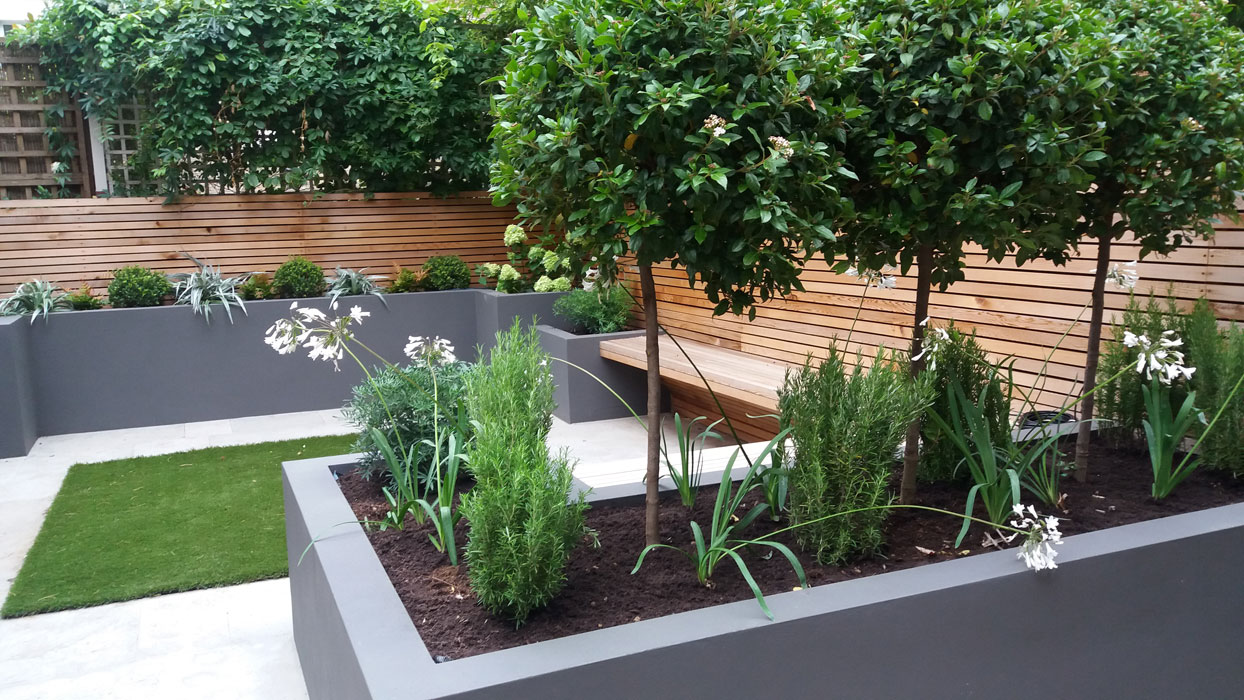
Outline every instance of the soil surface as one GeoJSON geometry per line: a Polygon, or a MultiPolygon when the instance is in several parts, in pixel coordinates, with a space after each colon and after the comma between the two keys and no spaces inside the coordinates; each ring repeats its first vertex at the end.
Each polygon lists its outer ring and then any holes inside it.
{"type": "MultiPolygon", "coordinates": [[[[670,550],[653,551],[637,574],[630,573],[643,546],[643,505],[619,506],[597,505],[587,512],[587,525],[600,534],[598,549],[586,542],[574,551],[566,569],[567,585],[545,610],[535,612],[519,630],[508,620],[494,618],[475,602],[465,566],[453,567],[428,542],[429,525],[419,526],[409,519],[407,530],[369,533],[373,546],[433,657],[454,659],[754,597],[732,562],[722,562],[714,573],[712,588],[699,585],[691,561],[670,550]]],[[[1062,534],[1069,535],[1244,501],[1244,482],[1222,473],[1197,470],[1163,502],[1150,499],[1152,477],[1146,452],[1098,445],[1094,447],[1087,484],[1064,479],[1065,512],[1051,512],[1026,494],[1042,514],[1059,515],[1062,534]]],[[[991,551],[982,545],[984,529],[975,525],[958,550],[952,546],[963,521],[933,513],[898,509],[886,519],[886,552],[842,566],[821,566],[798,549],[790,532],[776,537],[798,555],[810,585],[815,586],[991,551]]],[[[688,511],[672,493],[661,509],[661,530],[665,541],[692,550],[689,520],[697,520],[707,528],[716,487],[701,488],[696,506],[688,511]]],[[[776,553],[764,560],[769,547],[743,553],[752,573],[766,595],[792,590],[799,582],[788,561],[776,553]]],[[[387,507],[376,483],[351,474],[341,477],[341,487],[359,519],[381,519],[387,507]]],[[[962,513],[968,487],[963,484],[920,484],[921,503],[962,513]]],[[[772,524],[764,514],[746,532],[755,538],[787,524],[772,524]]],[[[467,522],[462,520],[456,532],[460,549],[466,543],[467,522]]]]}

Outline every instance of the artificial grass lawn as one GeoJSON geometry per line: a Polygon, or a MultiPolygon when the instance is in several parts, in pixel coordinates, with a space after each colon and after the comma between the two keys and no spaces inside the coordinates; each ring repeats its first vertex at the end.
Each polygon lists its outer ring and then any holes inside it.
{"type": "Polygon", "coordinates": [[[287,460],[348,453],[355,436],[344,435],[200,450],[71,466],[0,612],[2,618],[103,604],[159,594],[286,576],[287,570],[280,463],[287,460]]]}

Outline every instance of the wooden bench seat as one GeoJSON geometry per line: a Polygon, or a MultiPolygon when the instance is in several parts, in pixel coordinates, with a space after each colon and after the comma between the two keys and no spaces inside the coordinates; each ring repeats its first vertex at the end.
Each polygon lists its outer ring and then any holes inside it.
{"type": "MultiPolygon", "coordinates": [[[[659,340],[661,375],[672,396],[673,409],[686,417],[702,415],[715,419],[719,414],[695,368],[698,368],[719,398],[742,435],[751,439],[766,439],[777,432],[775,420],[754,416],[777,413],[778,391],[783,383],[790,364],[682,338],[678,342],[696,364],[694,368],[668,335],[662,334],[659,340]]],[[[636,337],[605,341],[600,344],[600,357],[638,368],[647,369],[645,337],[636,337]]]]}

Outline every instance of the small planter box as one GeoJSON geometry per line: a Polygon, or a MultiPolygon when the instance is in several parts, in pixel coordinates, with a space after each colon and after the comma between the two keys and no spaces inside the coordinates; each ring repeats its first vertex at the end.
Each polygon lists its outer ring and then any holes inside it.
{"type": "MultiPolygon", "coordinates": [[[[855,697],[898,698],[1107,698],[1237,697],[1244,682],[1238,651],[1244,641],[1244,601],[1239,582],[1244,574],[1244,503],[1069,537],[1060,549],[1060,568],[1039,574],[1025,570],[1010,550],[766,597],[778,621],[769,622],[751,599],[438,664],[433,661],[360,526],[338,524],[355,519],[332,474],[353,467],[350,457],[337,457],[284,463],[285,508],[295,640],[311,699],[522,698],[679,699],[855,697]],[[298,560],[312,537],[320,537],[299,565],[298,560]]],[[[603,489],[592,501],[630,495],[635,489],[603,489]]]]}
{"type": "MultiPolygon", "coordinates": [[[[27,317],[0,317],[0,414],[0,458],[25,455],[39,436],[219,419],[339,407],[364,376],[352,361],[342,361],[338,373],[300,354],[282,358],[263,343],[264,332],[275,320],[290,316],[290,300],[248,301],[245,314],[235,310],[232,325],[220,308],[213,313],[210,325],[187,305],[55,313],[32,324],[27,317]]],[[[441,336],[451,341],[461,359],[474,360],[476,346],[491,347],[496,333],[519,319],[524,323],[557,323],[551,308],[559,293],[501,294],[491,290],[459,290],[386,295],[384,305],[374,296],[341,297],[339,314],[356,305],[373,314],[358,330],[358,338],[391,361],[400,362],[408,336],[441,336]]],[[[301,306],[329,310],[328,298],[298,299],[301,306]]]]}
{"type": "Polygon", "coordinates": [[[551,356],[576,365],[592,373],[616,392],[616,397],[595,379],[582,371],[563,362],[554,362],[551,368],[556,386],[554,396],[557,406],[554,415],[568,423],[602,420],[631,416],[633,412],[642,415],[646,413],[646,374],[641,370],[604,359],[600,355],[600,344],[608,340],[642,336],[644,331],[626,331],[606,334],[578,335],[557,327],[542,324],[537,326],[543,348],[551,356]]]}

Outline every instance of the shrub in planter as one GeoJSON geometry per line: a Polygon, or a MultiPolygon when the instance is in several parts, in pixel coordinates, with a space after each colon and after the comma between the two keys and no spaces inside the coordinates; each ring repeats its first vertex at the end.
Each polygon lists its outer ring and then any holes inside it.
{"type": "MultiPolygon", "coordinates": [[[[949,415],[950,393],[955,385],[961,387],[966,398],[976,405],[983,393],[986,397],[983,405],[990,430],[993,435],[1001,435],[1010,431],[1010,402],[985,352],[976,341],[975,334],[964,334],[952,325],[932,332],[945,331],[945,335],[937,344],[937,358],[928,370],[933,378],[934,402],[931,409],[941,416],[949,415]]],[[[921,478],[928,481],[942,481],[968,477],[967,470],[958,468],[964,457],[934,421],[925,420],[921,432],[922,443],[919,472],[921,478]]]]}
{"type": "Polygon", "coordinates": [[[237,292],[242,299],[246,301],[271,299],[276,298],[276,294],[273,288],[272,280],[269,275],[262,273],[258,273],[251,276],[237,288],[237,292]]]}
{"type": "Polygon", "coordinates": [[[88,285],[84,283],[78,290],[65,296],[65,301],[70,305],[73,310],[94,310],[101,309],[104,303],[104,299],[94,294],[93,289],[88,285]]]}
{"type": "Polygon", "coordinates": [[[296,256],[290,258],[277,269],[273,278],[273,288],[280,297],[289,298],[306,298],[322,296],[325,292],[326,284],[323,269],[311,261],[301,256],[296,256]]]}
{"type": "Polygon", "coordinates": [[[387,291],[390,293],[402,293],[423,291],[424,287],[424,281],[422,272],[412,270],[405,268],[400,268],[396,274],[387,291]]]}
{"type": "Polygon", "coordinates": [[[433,448],[421,441],[434,439],[438,403],[441,426],[457,424],[465,437],[469,437],[470,424],[465,415],[464,396],[465,380],[472,366],[461,362],[453,362],[436,368],[435,390],[437,401],[433,401],[433,384],[431,371],[427,364],[415,364],[405,367],[387,367],[373,372],[374,383],[364,382],[355,387],[343,410],[344,417],[361,431],[352,451],[364,453],[359,465],[362,475],[367,478],[383,474],[384,481],[390,484],[395,476],[388,471],[386,460],[372,436],[372,429],[377,429],[394,449],[416,447],[416,464],[420,482],[426,484],[433,457],[433,448]]]}
{"type": "Polygon", "coordinates": [[[1233,323],[1228,329],[1220,329],[1214,312],[1205,298],[1200,298],[1192,312],[1184,319],[1181,335],[1185,342],[1184,350],[1189,365],[1196,368],[1189,385],[1197,394],[1196,406],[1208,417],[1217,414],[1220,408],[1223,412],[1215,429],[1205,434],[1201,449],[1202,460],[1207,467],[1229,471],[1238,476],[1244,476],[1244,394],[1238,392],[1230,397],[1232,385],[1244,372],[1244,329],[1233,323]]]}
{"type": "Polygon", "coordinates": [[[546,442],[554,406],[552,378],[548,370],[548,356],[542,351],[535,328],[522,329],[517,323],[508,331],[499,334],[488,364],[480,367],[467,378],[466,405],[478,431],[466,454],[477,484],[462,500],[462,511],[470,524],[466,556],[471,584],[480,603],[493,614],[506,616],[521,625],[532,611],[546,605],[565,583],[564,569],[571,550],[584,534],[585,499],[569,500],[573,474],[565,451],[550,457],[546,442]]]}
{"type": "Polygon", "coordinates": [[[592,334],[618,332],[626,327],[633,301],[626,289],[618,285],[590,290],[580,289],[572,291],[555,302],[553,307],[554,313],[574,324],[576,332],[592,334]]]}
{"type": "Polygon", "coordinates": [[[72,308],[65,293],[50,282],[38,279],[20,284],[12,295],[0,302],[0,315],[29,315],[31,324],[41,315],[46,319],[50,312],[72,308]]]}
{"type": "Polygon", "coordinates": [[[165,274],[139,266],[129,266],[114,271],[114,278],[108,288],[109,303],[115,308],[142,307],[159,306],[164,297],[173,293],[173,287],[165,274]]]}
{"type": "Polygon", "coordinates": [[[889,483],[896,460],[896,451],[909,423],[919,417],[933,398],[928,378],[913,382],[904,363],[879,351],[868,371],[863,370],[863,357],[858,354],[855,368],[849,373],[838,350],[832,344],[825,360],[815,369],[809,362],[799,369],[790,371],[779,393],[779,408],[782,425],[790,428],[789,511],[792,525],[803,525],[794,531],[800,546],[825,564],[839,563],[854,555],[878,552],[883,544],[882,525],[888,511],[881,509],[813,522],[828,515],[853,509],[888,505],[891,501],[889,483]]]}
{"type": "Polygon", "coordinates": [[[432,291],[447,290],[465,288],[470,285],[471,273],[466,263],[459,256],[449,255],[447,256],[433,256],[426,261],[423,266],[424,284],[426,289],[432,291]]]}

